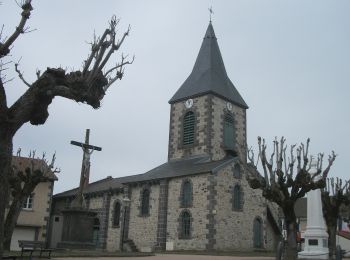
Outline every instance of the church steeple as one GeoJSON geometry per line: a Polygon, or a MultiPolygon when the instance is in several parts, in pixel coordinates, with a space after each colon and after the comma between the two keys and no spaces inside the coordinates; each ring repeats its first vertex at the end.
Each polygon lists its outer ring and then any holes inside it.
{"type": "Polygon", "coordinates": [[[247,105],[228,77],[216,38],[212,23],[210,22],[207,29],[198,55],[191,73],[169,102],[171,104],[170,123],[168,155],[169,160],[187,159],[196,156],[204,156],[209,158],[209,160],[221,160],[227,156],[239,156],[241,160],[245,160],[246,153],[245,149],[246,145],[246,113],[247,105]]]}
{"type": "Polygon", "coordinates": [[[195,64],[191,73],[169,102],[171,104],[177,102],[211,93],[240,107],[245,109],[249,108],[227,75],[223,60],[220,51],[212,24],[210,21],[207,29],[198,55],[195,64]]]}

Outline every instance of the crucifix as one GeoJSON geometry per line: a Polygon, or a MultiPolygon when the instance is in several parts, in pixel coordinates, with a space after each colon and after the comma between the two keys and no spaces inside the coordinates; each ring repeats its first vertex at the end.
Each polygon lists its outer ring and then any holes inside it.
{"type": "Polygon", "coordinates": [[[86,205],[83,205],[84,199],[83,194],[84,188],[88,185],[90,170],[90,156],[95,150],[100,152],[103,148],[95,146],[89,144],[89,141],[90,129],[86,129],[85,142],[86,143],[83,143],[75,141],[71,141],[71,144],[74,145],[81,147],[83,151],[83,156],[81,172],[80,180],[80,184],[75,198],[72,202],[72,207],[76,207],[81,208],[86,205]]]}

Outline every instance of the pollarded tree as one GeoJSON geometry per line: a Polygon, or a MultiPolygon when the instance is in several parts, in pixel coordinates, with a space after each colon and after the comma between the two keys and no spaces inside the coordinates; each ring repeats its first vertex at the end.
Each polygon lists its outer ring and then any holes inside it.
{"type": "Polygon", "coordinates": [[[9,181],[10,182],[11,198],[9,208],[5,218],[4,241],[4,250],[10,250],[11,239],[20,213],[24,203],[33,192],[37,185],[42,182],[53,181],[57,179],[55,173],[59,173],[59,169],[54,167],[55,158],[55,154],[54,154],[50,163],[46,159],[44,153],[41,159],[35,157],[35,150],[27,157],[20,157],[20,154],[12,159],[12,175],[9,181]]]}
{"type": "Polygon", "coordinates": [[[328,166],[322,171],[323,154],[319,154],[317,158],[317,170],[316,174],[310,174],[311,165],[311,161],[308,155],[310,139],[308,139],[306,145],[302,144],[296,148],[296,144],[291,146],[289,156],[287,154],[287,146],[283,137],[278,142],[277,137],[273,143],[273,151],[269,159],[267,159],[265,140],[258,137],[259,155],[255,163],[253,150],[249,148],[248,155],[249,162],[247,169],[247,179],[251,188],[262,190],[262,195],[268,200],[276,203],[281,209],[284,215],[287,232],[287,247],[285,251],[286,260],[297,259],[296,234],[296,227],[297,223],[294,208],[296,201],[300,198],[304,197],[307,192],[314,189],[323,188],[329,171],[336,157],[333,151],[329,157],[328,162],[328,166]],[[262,163],[263,174],[260,173],[257,168],[259,161],[262,163]]]}
{"type": "Polygon", "coordinates": [[[327,184],[321,192],[323,215],[325,219],[327,227],[327,231],[329,236],[329,252],[331,257],[334,257],[336,253],[336,241],[337,221],[341,216],[340,212],[342,206],[350,206],[350,188],[349,181],[343,183],[342,179],[337,178],[334,181],[334,178],[327,178],[327,184]]]}
{"type": "Polygon", "coordinates": [[[24,124],[29,123],[36,125],[44,124],[49,115],[48,108],[55,96],[59,96],[79,102],[85,103],[96,109],[100,107],[100,102],[104,96],[108,88],[117,80],[122,78],[125,66],[133,62],[122,55],[121,59],[109,68],[107,64],[115,52],[119,50],[129,32],[130,27],[118,40],[116,30],[119,21],[113,16],[107,28],[101,37],[95,38],[91,45],[91,51],[88,57],[84,62],[83,69],[76,71],[67,71],[61,68],[48,68],[42,73],[37,72],[37,78],[33,83],[26,82],[16,63],[15,69],[19,77],[28,88],[12,105],[8,105],[5,85],[6,79],[4,74],[6,61],[13,49],[13,44],[18,40],[20,35],[27,32],[26,24],[33,10],[31,0],[22,0],[21,6],[22,10],[20,21],[13,33],[5,39],[0,41],[0,157],[0,258],[3,251],[4,227],[4,220],[5,208],[8,202],[9,197],[11,173],[11,162],[13,146],[13,138],[16,133],[24,124]]]}

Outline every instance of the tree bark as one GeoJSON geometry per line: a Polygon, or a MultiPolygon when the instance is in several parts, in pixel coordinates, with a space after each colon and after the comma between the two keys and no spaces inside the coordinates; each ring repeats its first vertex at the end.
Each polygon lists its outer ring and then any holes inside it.
{"type": "Polygon", "coordinates": [[[335,195],[330,195],[329,191],[324,190],[321,194],[323,215],[326,222],[327,227],[328,239],[329,255],[329,259],[335,259],[336,253],[336,244],[337,222],[340,215],[340,208],[342,204],[347,205],[349,204],[349,199],[344,194],[341,186],[338,186],[338,190],[333,194],[335,195]]]}
{"type": "Polygon", "coordinates": [[[297,259],[297,253],[296,232],[296,226],[297,228],[296,217],[294,211],[294,203],[290,203],[292,204],[287,207],[283,207],[282,209],[285,217],[286,228],[287,232],[287,241],[285,251],[285,260],[293,260],[297,259]]]}
{"type": "Polygon", "coordinates": [[[333,224],[328,223],[327,230],[329,237],[329,252],[330,258],[328,259],[335,259],[336,251],[336,236],[337,224],[335,223],[331,223],[333,224]]]}
{"type": "MultiPolygon", "coordinates": [[[[4,226],[5,218],[5,212],[8,205],[10,190],[9,178],[11,173],[10,174],[12,156],[13,142],[12,143],[13,134],[9,130],[5,131],[6,127],[0,127],[0,199],[0,255],[0,259],[2,257],[4,248],[3,243],[5,224],[4,226]]],[[[1,121],[0,124],[1,125],[1,121]]]]}
{"type": "Polygon", "coordinates": [[[13,200],[11,204],[10,208],[7,214],[5,222],[4,235],[4,250],[10,250],[10,246],[13,233],[19,216],[22,208],[22,206],[27,197],[25,194],[21,193],[22,194],[16,194],[16,196],[13,200]]]}

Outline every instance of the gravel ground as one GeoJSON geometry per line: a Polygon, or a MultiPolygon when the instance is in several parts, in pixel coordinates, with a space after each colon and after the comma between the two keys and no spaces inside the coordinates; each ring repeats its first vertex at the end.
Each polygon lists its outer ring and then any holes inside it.
{"type": "Polygon", "coordinates": [[[222,256],[200,255],[187,255],[173,254],[175,255],[167,254],[163,255],[159,254],[159,255],[144,257],[73,257],[51,258],[54,260],[109,260],[124,260],[122,259],[129,260],[273,260],[276,258],[272,257],[252,257],[246,256],[248,257],[238,256],[222,256]]]}

